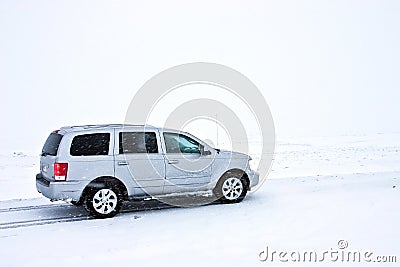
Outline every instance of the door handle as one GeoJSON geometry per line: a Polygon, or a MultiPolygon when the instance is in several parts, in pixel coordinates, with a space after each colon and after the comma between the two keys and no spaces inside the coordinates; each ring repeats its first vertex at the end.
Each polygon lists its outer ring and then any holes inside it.
{"type": "Polygon", "coordinates": [[[128,162],[126,161],[119,161],[118,160],[117,165],[121,166],[128,165],[128,162]]]}
{"type": "Polygon", "coordinates": [[[170,160],[169,159],[168,164],[176,164],[180,162],[177,160],[170,160]]]}

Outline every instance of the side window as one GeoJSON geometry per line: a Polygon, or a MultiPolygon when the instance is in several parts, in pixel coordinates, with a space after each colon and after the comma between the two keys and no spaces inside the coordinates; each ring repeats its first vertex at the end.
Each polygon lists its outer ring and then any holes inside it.
{"type": "Polygon", "coordinates": [[[87,134],[75,136],[72,141],[70,152],[71,156],[87,156],[104,155],[108,155],[109,151],[110,135],[109,133],[98,133],[94,134],[87,134]]]}
{"type": "Polygon", "coordinates": [[[171,133],[164,133],[164,137],[166,148],[166,152],[169,153],[185,153],[196,154],[200,154],[200,144],[191,138],[187,136],[179,134],[171,133]]]}
{"type": "Polygon", "coordinates": [[[119,154],[136,153],[158,153],[158,148],[156,134],[155,132],[119,132],[119,154]]]}

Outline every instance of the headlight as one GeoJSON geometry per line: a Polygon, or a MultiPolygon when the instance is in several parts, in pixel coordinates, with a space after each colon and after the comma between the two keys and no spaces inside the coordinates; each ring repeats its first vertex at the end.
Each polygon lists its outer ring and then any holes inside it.
{"type": "Polygon", "coordinates": [[[258,167],[258,163],[256,162],[255,161],[255,160],[250,158],[249,161],[249,166],[251,170],[256,171],[258,167]]]}

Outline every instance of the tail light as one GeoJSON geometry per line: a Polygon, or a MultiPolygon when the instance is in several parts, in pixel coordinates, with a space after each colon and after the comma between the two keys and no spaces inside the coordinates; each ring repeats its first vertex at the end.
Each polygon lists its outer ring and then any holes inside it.
{"type": "Polygon", "coordinates": [[[68,169],[68,163],[55,163],[54,166],[54,177],[55,181],[66,181],[68,169]]]}

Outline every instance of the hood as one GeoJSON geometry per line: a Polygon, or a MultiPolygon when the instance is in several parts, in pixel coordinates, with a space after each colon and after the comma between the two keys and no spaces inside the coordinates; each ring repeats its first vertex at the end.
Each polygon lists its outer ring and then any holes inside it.
{"type": "Polygon", "coordinates": [[[221,157],[226,158],[241,158],[246,159],[248,160],[252,158],[248,155],[244,153],[232,151],[226,150],[220,150],[219,154],[220,154],[221,157]]]}

